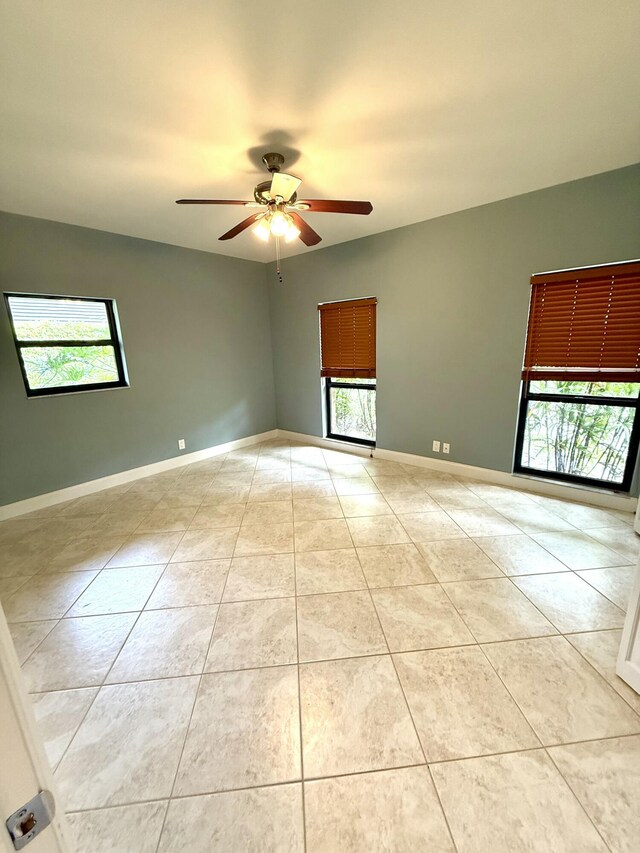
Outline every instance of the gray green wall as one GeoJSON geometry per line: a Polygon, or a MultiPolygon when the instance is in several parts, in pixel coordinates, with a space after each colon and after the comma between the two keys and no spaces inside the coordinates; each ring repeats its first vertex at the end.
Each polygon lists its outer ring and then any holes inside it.
{"type": "MultiPolygon", "coordinates": [[[[450,460],[503,471],[511,471],[531,273],[636,258],[640,255],[640,166],[634,166],[520,196],[285,260],[283,264],[285,283],[281,286],[270,269],[270,294],[278,427],[319,436],[322,432],[317,303],[373,295],[378,297],[378,386],[377,401],[378,445],[383,448],[430,456],[433,438],[451,443],[450,460]]],[[[323,215],[309,215],[318,231],[322,233],[323,215]]]]}
{"type": "MultiPolygon", "coordinates": [[[[505,471],[511,470],[530,277],[532,272],[635,258],[640,255],[640,166],[633,166],[284,260],[285,285],[276,283],[273,267],[53,222],[0,213],[0,290],[116,297],[131,385],[127,389],[27,400],[4,306],[0,304],[0,505],[178,455],[177,438],[186,438],[188,452],[278,427],[304,433],[322,435],[317,303],[368,295],[378,296],[378,446],[428,456],[433,438],[451,442],[450,460],[505,471]]],[[[313,220],[322,233],[322,215],[313,220]]]]}
{"type": "Polygon", "coordinates": [[[186,438],[186,453],[275,428],[274,391],[265,265],[43,220],[0,213],[0,290],[116,297],[130,381],[130,388],[27,400],[4,304],[0,304],[0,505],[178,455],[177,438],[186,438]]]}

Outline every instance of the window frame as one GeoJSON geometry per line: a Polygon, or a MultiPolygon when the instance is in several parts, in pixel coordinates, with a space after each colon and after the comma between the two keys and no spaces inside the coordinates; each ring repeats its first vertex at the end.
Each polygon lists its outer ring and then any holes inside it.
{"type": "Polygon", "coordinates": [[[565,482],[612,491],[629,492],[631,488],[640,444],[640,395],[634,398],[624,397],[610,397],[595,395],[559,394],[530,391],[530,380],[523,380],[521,384],[521,392],[517,426],[514,459],[514,473],[541,478],[565,482]],[[636,408],[629,442],[628,451],[622,482],[607,481],[563,472],[546,471],[522,465],[522,453],[524,444],[529,401],[539,401],[574,404],[615,406],[625,408],[636,408]]]}
{"type": "Polygon", "coordinates": [[[331,388],[370,390],[377,391],[377,384],[365,383],[361,382],[357,383],[351,383],[343,380],[338,382],[334,381],[337,377],[324,377],[325,408],[326,430],[326,438],[341,441],[352,443],[368,447],[376,447],[376,440],[365,439],[357,437],[343,435],[331,432],[332,419],[331,388]]]}
{"type": "Polygon", "coordinates": [[[7,292],[3,293],[9,321],[27,398],[35,398],[129,387],[122,340],[115,299],[107,298],[19,292],[7,292]],[[110,337],[99,339],[60,340],[56,339],[29,341],[19,339],[16,330],[9,302],[10,297],[19,298],[59,300],[85,302],[98,302],[104,304],[109,328],[110,337]],[[54,347],[84,346],[109,346],[113,348],[118,378],[112,382],[106,382],[62,385],[48,388],[31,389],[21,348],[36,347],[54,347]]]}

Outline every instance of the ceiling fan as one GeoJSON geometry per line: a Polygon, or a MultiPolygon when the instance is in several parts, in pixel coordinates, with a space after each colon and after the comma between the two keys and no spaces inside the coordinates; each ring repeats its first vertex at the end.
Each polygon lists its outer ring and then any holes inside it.
{"type": "Polygon", "coordinates": [[[298,200],[297,190],[302,182],[299,178],[279,171],[286,161],[280,153],[267,153],[261,159],[272,176],[271,180],[260,182],[254,189],[254,201],[207,199],[177,199],[177,204],[239,205],[260,210],[245,219],[221,236],[218,240],[229,240],[253,226],[253,233],[267,243],[271,235],[276,243],[277,272],[280,276],[279,262],[280,258],[280,239],[290,242],[298,238],[307,246],[317,245],[323,238],[299,215],[299,211],[342,213],[368,215],[374,209],[369,201],[320,200],[314,199],[298,200]]]}

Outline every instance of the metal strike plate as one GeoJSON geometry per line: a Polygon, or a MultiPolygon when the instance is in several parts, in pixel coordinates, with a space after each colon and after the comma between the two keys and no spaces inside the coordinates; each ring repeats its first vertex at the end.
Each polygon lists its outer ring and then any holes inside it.
{"type": "Polygon", "coordinates": [[[11,815],[6,821],[6,826],[16,851],[22,849],[50,824],[55,814],[55,802],[52,794],[45,789],[39,793],[31,800],[11,815]]]}

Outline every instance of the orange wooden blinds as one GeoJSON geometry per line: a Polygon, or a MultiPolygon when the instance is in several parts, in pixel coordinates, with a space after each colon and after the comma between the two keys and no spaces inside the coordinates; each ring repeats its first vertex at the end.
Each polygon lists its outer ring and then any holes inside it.
{"type": "Polygon", "coordinates": [[[526,346],[522,377],[526,380],[542,379],[601,381],[640,381],[640,262],[623,263],[533,276],[526,346]]]}
{"type": "Polygon", "coordinates": [[[376,298],[361,299],[319,304],[318,309],[320,313],[321,355],[321,376],[326,377],[359,378],[374,378],[376,374],[376,298]]]}

